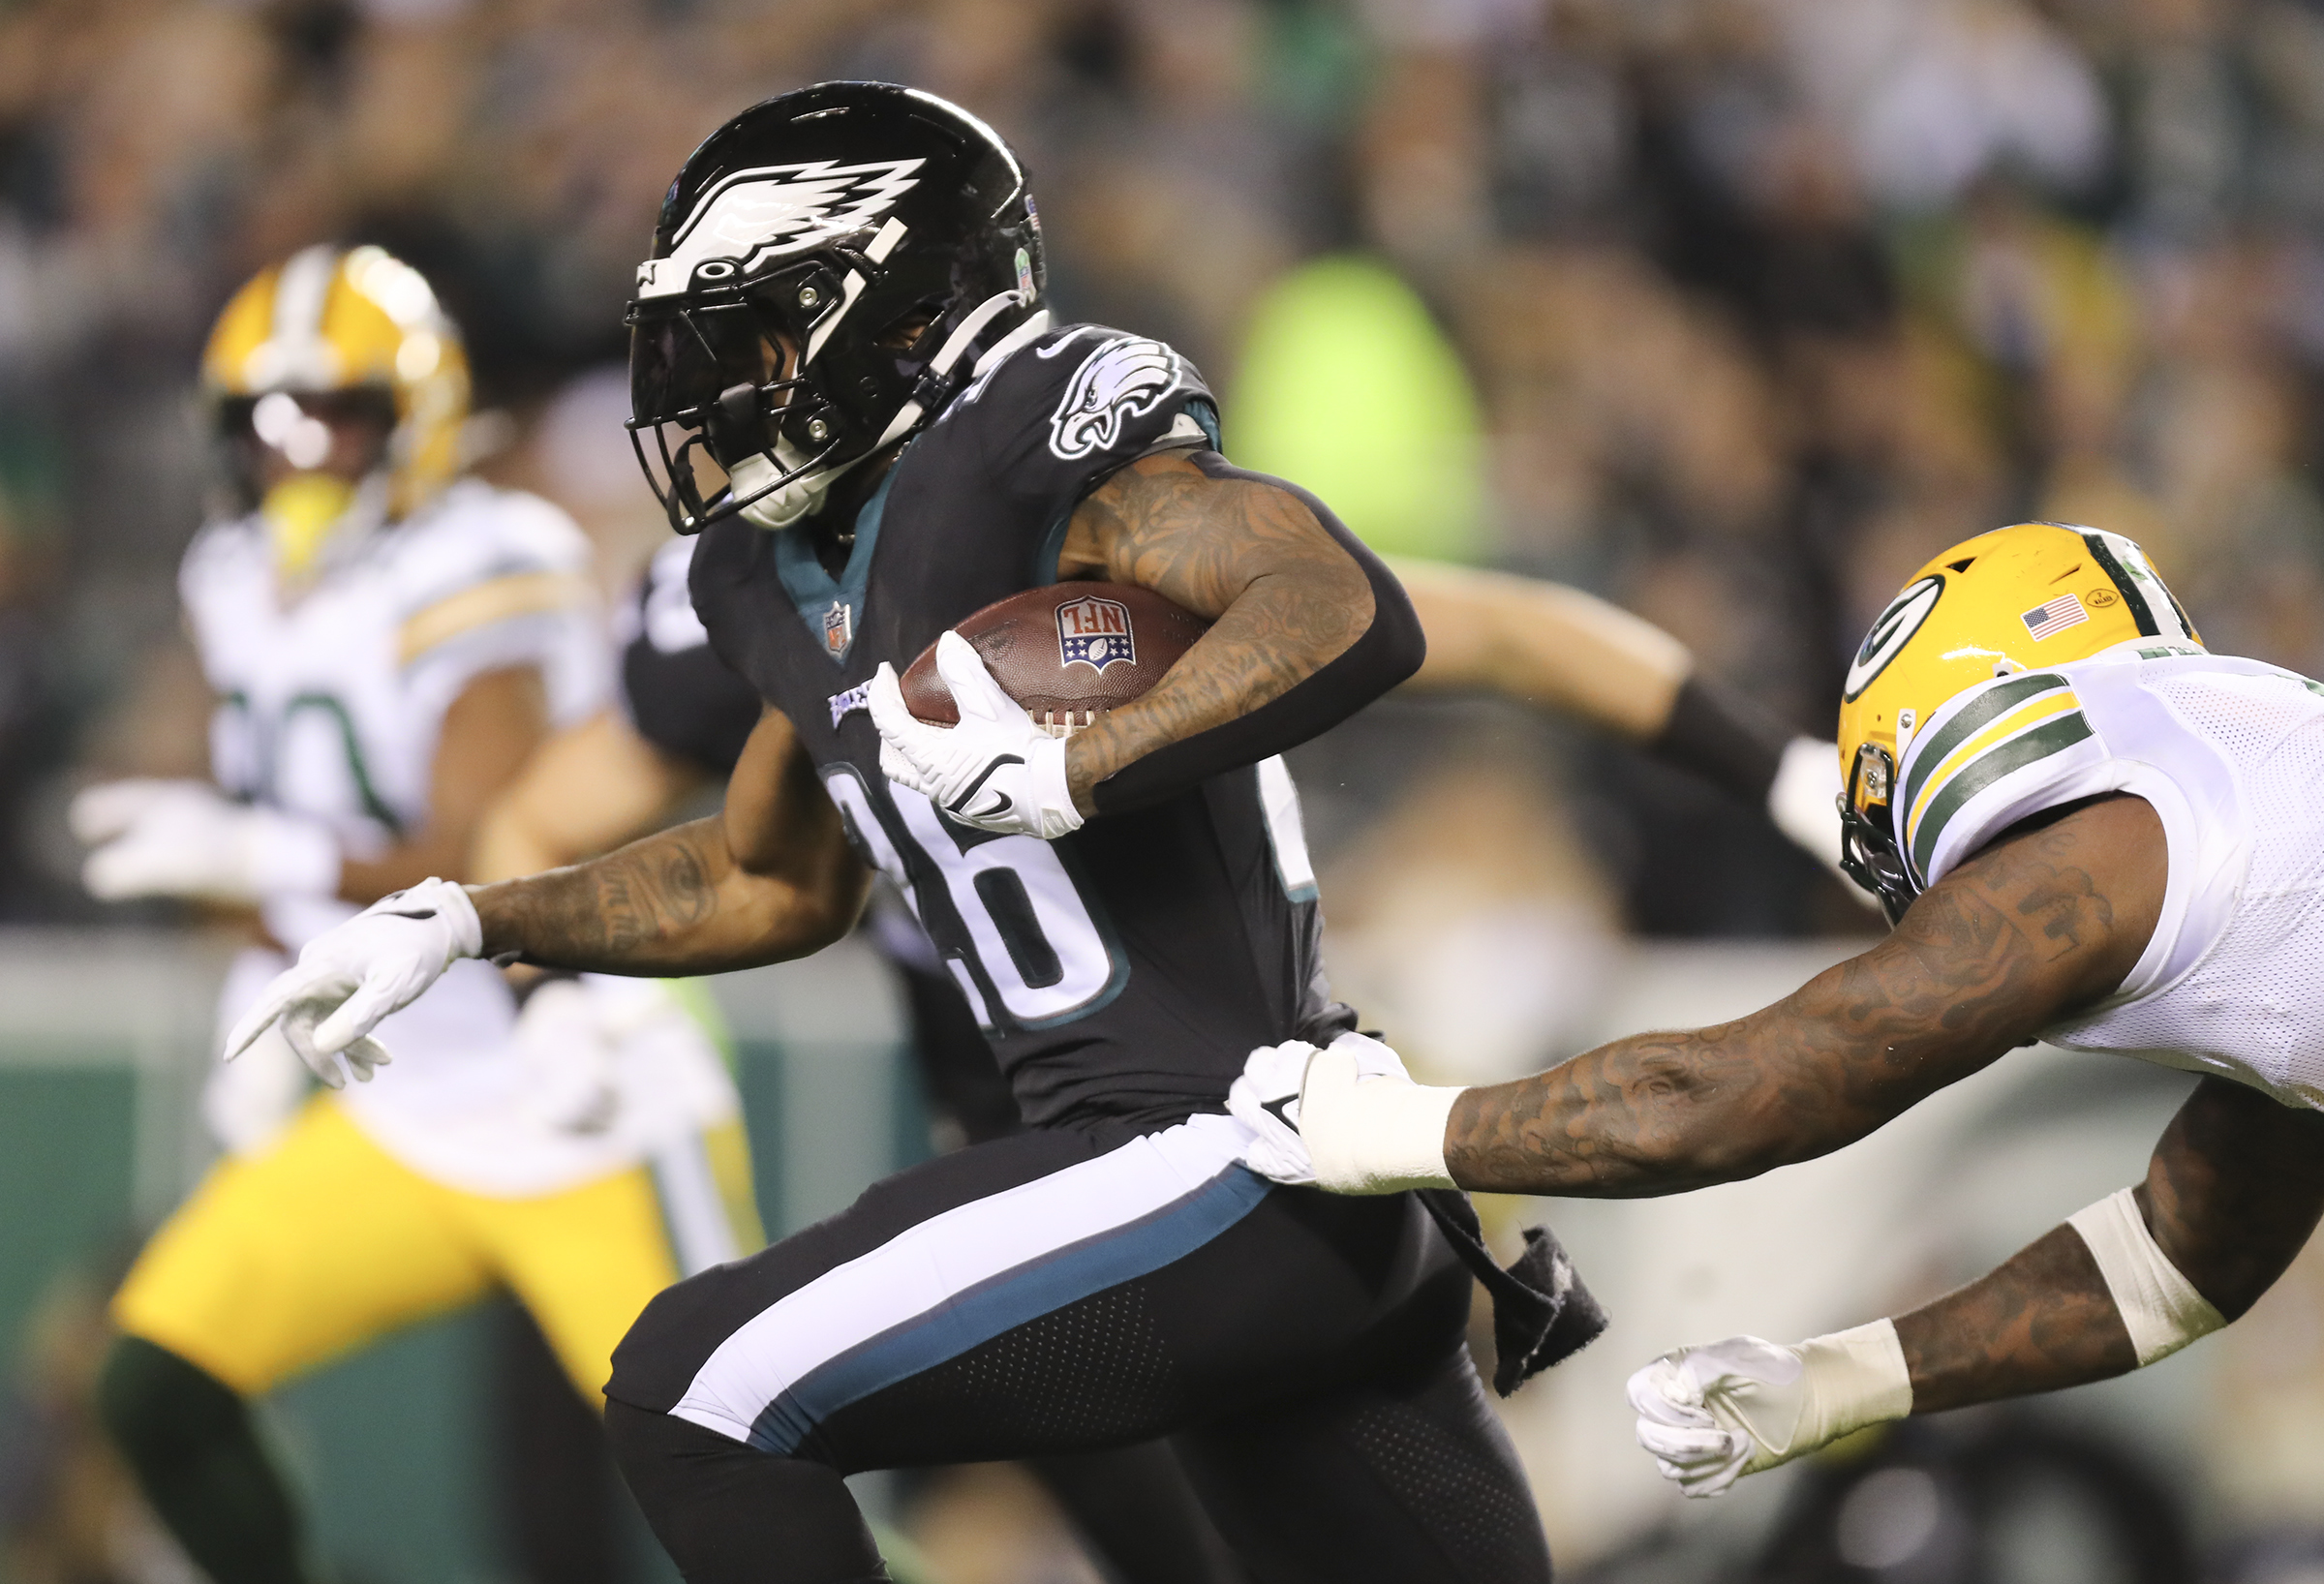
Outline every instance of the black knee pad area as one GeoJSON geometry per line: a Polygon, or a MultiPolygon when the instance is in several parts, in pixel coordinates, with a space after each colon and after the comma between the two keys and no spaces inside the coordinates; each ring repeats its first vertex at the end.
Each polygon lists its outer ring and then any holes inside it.
{"type": "Polygon", "coordinates": [[[604,1423],[619,1465],[657,1536],[690,1584],[884,1584],[891,1576],[842,1477],[828,1465],[765,1453],[688,1421],[608,1399],[604,1423]]]}
{"type": "Polygon", "coordinates": [[[213,1443],[222,1434],[237,1434],[247,1419],[246,1404],[231,1388],[185,1358],[139,1337],[123,1336],[111,1347],[96,1382],[96,1408],[106,1430],[132,1463],[140,1467],[178,1460],[213,1443]]]}

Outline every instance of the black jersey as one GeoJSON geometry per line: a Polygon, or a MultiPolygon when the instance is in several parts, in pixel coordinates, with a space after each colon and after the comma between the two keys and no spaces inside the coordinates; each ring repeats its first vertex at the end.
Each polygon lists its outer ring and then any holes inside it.
{"type": "Polygon", "coordinates": [[[866,701],[869,680],[883,660],[902,670],[944,630],[991,601],[1053,581],[1069,515],[1087,491],[1191,417],[1215,435],[1209,393],[1193,368],[1163,344],[1087,324],[1044,333],[988,371],[905,448],[860,512],[849,560],[838,578],[825,572],[804,533],[770,533],[737,520],[708,529],[692,561],[691,594],[718,653],[794,723],[862,854],[901,888],[989,1036],[1030,1124],[1088,1114],[1148,1121],[1217,1110],[1252,1048],[1296,1037],[1329,1039],[1354,1018],[1330,1000],[1321,971],[1318,912],[1290,784],[1278,759],[1226,771],[1145,808],[1099,817],[1055,842],[985,832],[951,821],[923,795],[888,782],[866,701]]]}
{"type": "Polygon", "coordinates": [[[646,742],[719,777],[731,774],[763,708],[756,689],[718,656],[691,603],[688,578],[698,539],[673,537],[655,554],[631,602],[620,611],[616,636],[623,640],[620,668],[621,701],[633,727],[646,742]]]}

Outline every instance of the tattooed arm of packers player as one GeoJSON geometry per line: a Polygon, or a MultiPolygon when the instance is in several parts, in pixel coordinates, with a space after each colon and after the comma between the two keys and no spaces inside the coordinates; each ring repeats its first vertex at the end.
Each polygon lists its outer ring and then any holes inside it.
{"type": "MultiPolygon", "coordinates": [[[[2214,1077],[2204,1079],[2166,1130],[2134,1195],[2136,1209],[2157,1248],[2224,1322],[2243,1315],[2287,1267],[2324,1216],[2324,1113],[2288,1108],[2250,1088],[2214,1077]]],[[[2074,1227],[2062,1224],[1983,1278],[1894,1321],[1912,1385],[1913,1410],[1922,1413],[2062,1387],[2127,1372],[2142,1361],[2090,1245],[2074,1227]]]]}
{"type": "Polygon", "coordinates": [[[719,813],[655,834],[584,864],[469,890],[481,927],[483,956],[515,955],[537,966],[635,975],[712,974],[807,955],[845,934],[862,909],[870,876],[848,846],[840,815],[785,716],[768,709],[743,750],[719,813]]]}
{"type": "Polygon", "coordinates": [[[1067,745],[1066,780],[1083,813],[1110,812],[1155,802],[1220,771],[1251,763],[1318,734],[1412,674],[1424,650],[1417,618],[1391,574],[1318,502],[1281,481],[1234,468],[1213,452],[1150,454],[1116,472],[1076,508],[1060,554],[1056,576],[1138,583],[1212,621],[1212,625],[1152,690],[1074,736],[1067,745]]]}
{"type": "Polygon", "coordinates": [[[1885,940],[1764,1010],[1733,1022],[1690,1032],[1642,1034],[1612,1043],[1527,1080],[1463,1091],[1452,1104],[1446,1132],[1445,1165],[1462,1187],[1576,1197],[1649,1197],[1737,1179],[1826,1153],[1866,1135],[1934,1091],[1984,1067],[2053,1021],[2112,992],[2137,961],[2158,919],[2168,862],[2159,819],[2143,800],[2112,796],[2000,840],[1928,889],[1885,940]]]}

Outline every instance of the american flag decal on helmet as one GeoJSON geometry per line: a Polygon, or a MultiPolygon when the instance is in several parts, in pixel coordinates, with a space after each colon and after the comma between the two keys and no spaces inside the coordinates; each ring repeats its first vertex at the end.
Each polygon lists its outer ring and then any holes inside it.
{"type": "Polygon", "coordinates": [[[2068,593],[2022,614],[2021,618],[2032,639],[2043,640],[2059,631],[2088,622],[2089,616],[2078,594],[2068,593]]]}

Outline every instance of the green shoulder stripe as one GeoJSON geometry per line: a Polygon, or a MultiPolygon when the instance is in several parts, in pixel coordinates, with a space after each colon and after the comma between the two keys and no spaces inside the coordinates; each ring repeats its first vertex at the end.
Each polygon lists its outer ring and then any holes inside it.
{"type": "Polygon", "coordinates": [[[2003,777],[2095,735],[2084,715],[2078,710],[2062,715],[2018,737],[2005,740],[1965,766],[1935,797],[1912,840],[1914,868],[1926,877],[1929,860],[1945,825],[1964,804],[2003,777]]]}
{"type": "Polygon", "coordinates": [[[2054,673],[2035,673],[2016,678],[1994,687],[1970,704],[1917,748],[1911,780],[1891,807],[1901,815],[1908,815],[1933,772],[1960,744],[2001,716],[2030,698],[2066,685],[2064,679],[2054,673]]]}

